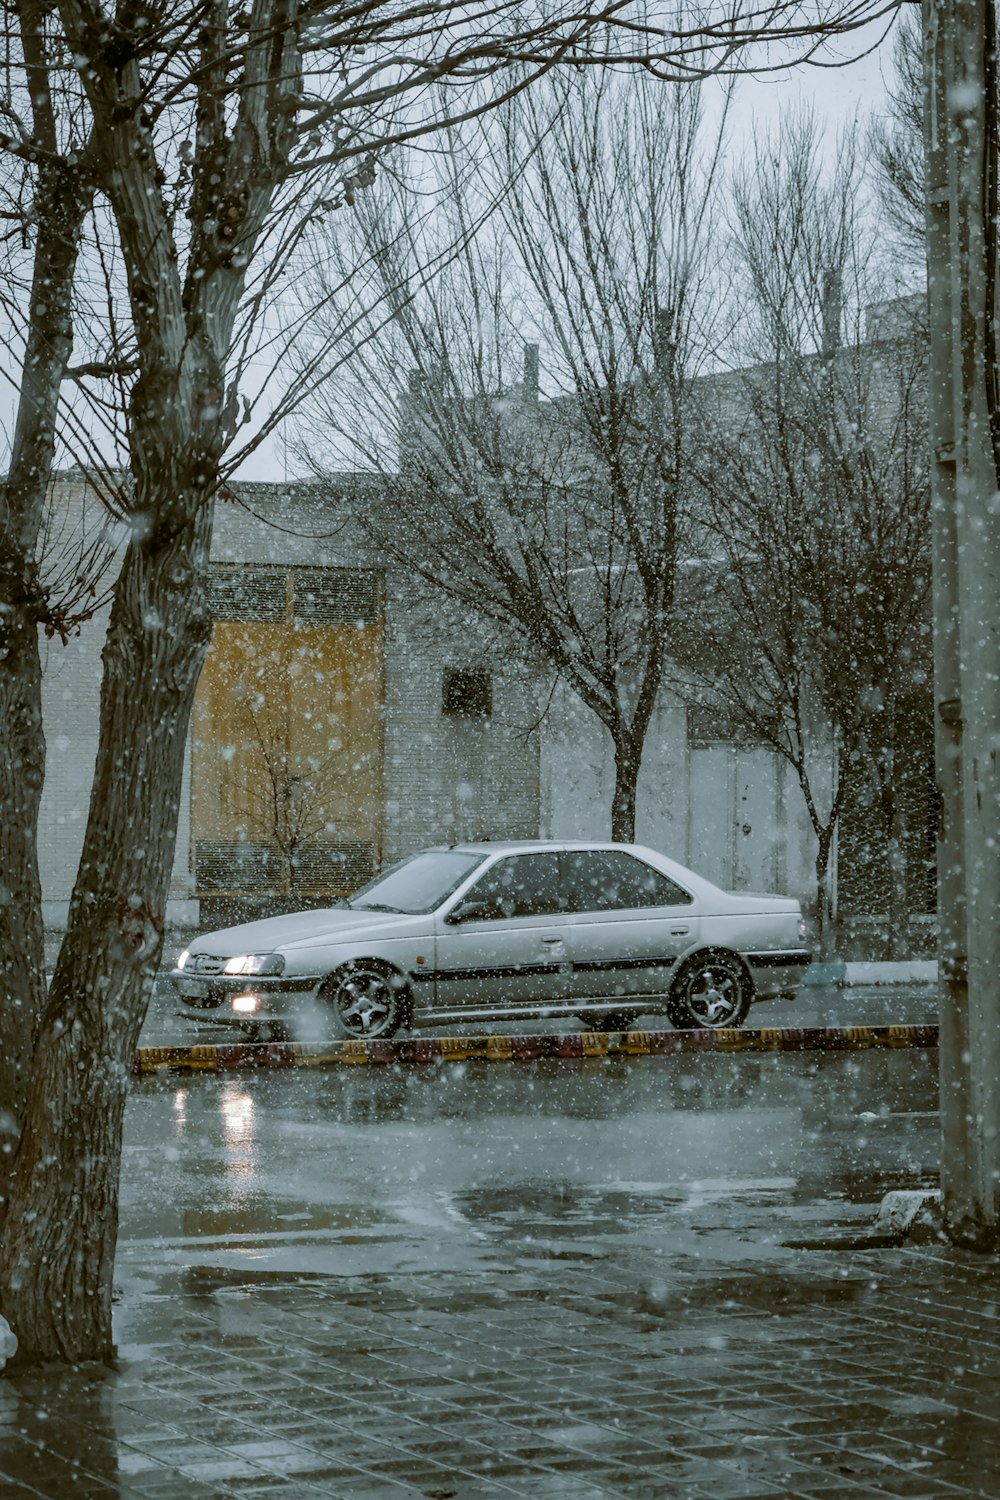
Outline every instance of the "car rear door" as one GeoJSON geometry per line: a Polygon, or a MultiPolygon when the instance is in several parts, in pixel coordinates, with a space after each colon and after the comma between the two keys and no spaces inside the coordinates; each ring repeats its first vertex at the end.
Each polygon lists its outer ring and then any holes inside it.
{"type": "Polygon", "coordinates": [[[565,993],[568,974],[567,942],[569,922],[558,854],[554,851],[505,855],[491,864],[450,913],[437,919],[435,937],[435,1008],[503,1011],[505,1007],[554,1003],[565,993]]]}
{"type": "Polygon", "coordinates": [[[567,892],[572,916],[569,932],[570,990],[575,999],[661,997],[666,994],[678,956],[698,940],[699,918],[695,898],[663,873],[623,849],[569,850],[564,855],[567,892]]]}

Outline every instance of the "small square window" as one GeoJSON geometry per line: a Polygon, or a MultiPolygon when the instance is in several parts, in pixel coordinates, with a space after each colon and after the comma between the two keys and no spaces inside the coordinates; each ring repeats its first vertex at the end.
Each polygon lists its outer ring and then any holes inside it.
{"type": "Polygon", "coordinates": [[[442,709],[443,713],[466,718],[486,718],[492,715],[492,683],[490,674],[480,670],[468,670],[450,669],[444,673],[442,709]]]}

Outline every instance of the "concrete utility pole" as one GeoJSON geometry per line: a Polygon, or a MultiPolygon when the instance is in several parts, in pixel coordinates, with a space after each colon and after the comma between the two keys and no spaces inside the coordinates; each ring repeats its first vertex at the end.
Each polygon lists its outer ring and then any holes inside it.
{"type": "Polygon", "coordinates": [[[938,857],[942,999],[940,1039],[943,1212],[951,1239],[983,1250],[1000,1247],[1000,699],[1000,439],[997,362],[997,89],[995,0],[923,0],[930,340],[929,420],[933,450],[932,481],[937,757],[942,810],[938,857]]]}

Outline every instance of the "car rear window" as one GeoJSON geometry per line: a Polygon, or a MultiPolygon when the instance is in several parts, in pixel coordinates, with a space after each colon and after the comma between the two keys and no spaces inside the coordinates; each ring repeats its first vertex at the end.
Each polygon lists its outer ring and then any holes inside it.
{"type": "Polygon", "coordinates": [[[640,909],[691,904],[692,896],[665,875],[626,852],[612,850],[570,851],[565,857],[569,909],[576,913],[625,909],[640,909]]]}

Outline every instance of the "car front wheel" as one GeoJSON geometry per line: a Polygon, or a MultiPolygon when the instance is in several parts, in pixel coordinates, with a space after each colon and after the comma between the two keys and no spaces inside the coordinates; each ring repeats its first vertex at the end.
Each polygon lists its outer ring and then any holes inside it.
{"type": "Polygon", "coordinates": [[[752,983],[744,968],[734,956],[724,953],[707,953],[691,956],[681,967],[671,988],[668,1003],[668,1014],[673,1026],[682,1029],[739,1027],[745,1018],[752,999],[752,983]]]}
{"type": "Polygon", "coordinates": [[[374,1038],[391,1036],[404,1021],[406,1006],[404,981],[394,971],[373,962],[359,962],[346,966],[331,976],[320,992],[329,1009],[332,1031],[338,1038],[374,1038]]]}

